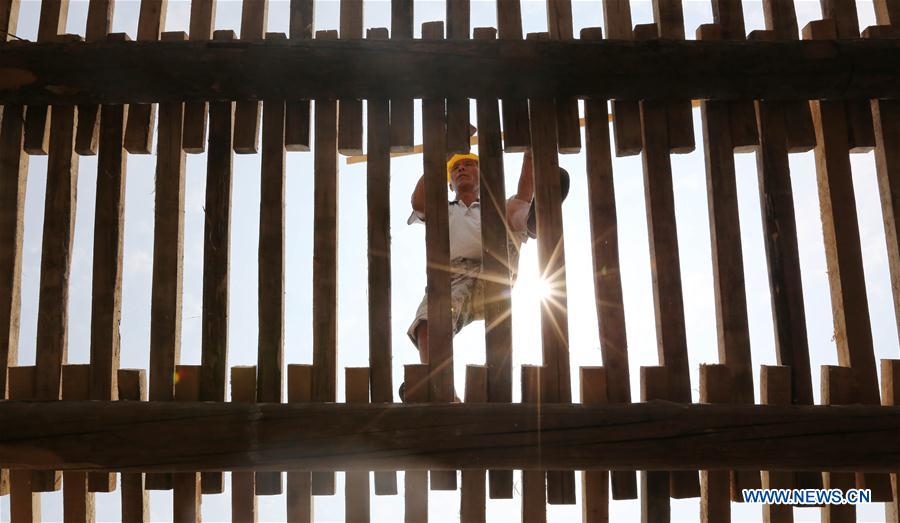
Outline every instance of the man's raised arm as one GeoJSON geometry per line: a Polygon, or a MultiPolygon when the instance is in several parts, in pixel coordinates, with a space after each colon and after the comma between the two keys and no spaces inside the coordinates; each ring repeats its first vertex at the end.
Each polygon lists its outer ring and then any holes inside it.
{"type": "Polygon", "coordinates": [[[420,214],[424,217],[425,211],[424,177],[424,174],[418,181],[411,196],[411,205],[414,211],[420,214]]]}
{"type": "Polygon", "coordinates": [[[520,232],[525,230],[530,206],[534,193],[533,168],[531,149],[526,149],[523,157],[523,161],[516,196],[507,204],[507,219],[510,229],[515,232],[520,232]]]}

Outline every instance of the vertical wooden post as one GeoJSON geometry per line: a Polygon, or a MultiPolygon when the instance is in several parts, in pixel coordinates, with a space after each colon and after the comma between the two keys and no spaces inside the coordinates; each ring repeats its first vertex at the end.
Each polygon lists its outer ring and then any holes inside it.
{"type": "MultiPolygon", "coordinates": [[[[414,144],[414,102],[412,98],[393,98],[390,103],[390,143],[392,152],[408,152],[413,150],[414,144]]],[[[413,38],[414,18],[414,0],[391,0],[391,39],[408,40],[413,38]]]]}
{"type": "MultiPolygon", "coordinates": [[[[369,471],[347,471],[345,478],[345,520],[350,523],[365,523],[370,521],[369,471]]],[[[345,396],[347,404],[369,403],[369,368],[364,367],[360,368],[345,368],[345,396]]]]}
{"type": "MultiPolygon", "coordinates": [[[[729,472],[725,470],[701,470],[700,474],[701,492],[701,522],[725,522],[731,519],[730,501],[729,472]]],[[[717,365],[701,364],[700,369],[700,402],[713,404],[720,403],[730,403],[734,401],[735,392],[732,387],[732,374],[728,366],[721,364],[717,365]]]]}
{"type": "MultiPolygon", "coordinates": [[[[255,474],[251,471],[232,471],[231,476],[231,493],[232,521],[257,522],[257,506],[255,474]]],[[[231,368],[231,388],[232,402],[255,403],[257,399],[256,392],[256,377],[257,371],[256,366],[237,366],[231,368]]]]}
{"type": "MultiPolygon", "coordinates": [[[[19,327],[21,308],[21,282],[25,197],[27,182],[27,169],[26,156],[22,153],[24,108],[20,106],[6,106],[0,126],[0,400],[8,398],[9,385],[7,378],[8,372],[17,362],[19,327]]],[[[4,469],[0,471],[0,496],[8,492],[8,471],[4,469]]]]}
{"type": "MultiPolygon", "coordinates": [[[[116,400],[118,390],[117,379],[120,351],[120,339],[119,328],[121,314],[125,184],[126,180],[126,157],[123,147],[124,132],[127,110],[125,105],[105,105],[100,108],[99,121],[100,139],[97,178],[94,235],[91,320],[91,336],[90,399],[99,400],[116,400]]],[[[115,489],[115,474],[91,473],[89,477],[89,487],[92,492],[109,492],[115,489]]]]}
{"type": "MultiPolygon", "coordinates": [[[[337,102],[333,100],[316,100],[315,123],[314,194],[314,222],[313,279],[316,283],[313,288],[313,401],[336,402],[337,356],[337,239],[338,185],[337,146],[337,102]]],[[[334,473],[313,473],[313,495],[333,495],[335,491],[334,473]]],[[[317,39],[336,39],[336,31],[319,31],[316,35],[317,39]]]]}
{"type": "MultiPolygon", "coordinates": [[[[362,101],[358,99],[352,99],[344,98],[339,101],[338,150],[343,155],[358,155],[363,153],[362,134],[362,101]]],[[[340,0],[340,39],[358,40],[363,38],[363,0],[340,0]]]]}
{"type": "MultiPolygon", "coordinates": [[[[760,399],[762,404],[769,405],[788,405],[792,404],[791,368],[786,366],[772,366],[762,365],[760,375],[760,399]]],[[[762,489],[794,488],[794,478],[792,473],[783,471],[762,471],[762,489]]],[[[763,518],[766,523],[793,523],[793,508],[787,505],[765,504],[762,506],[763,518]]]]}
{"type": "MultiPolygon", "coordinates": [[[[627,156],[637,154],[642,150],[639,106],[637,101],[631,100],[615,100],[611,102],[612,110],[615,148],[617,156],[627,156]]],[[[630,40],[634,38],[633,33],[630,0],[603,0],[604,28],[607,38],[618,40],[630,40]]],[[[613,499],[621,499],[616,494],[616,473],[613,473],[613,499]]],[[[600,32],[590,38],[601,38],[600,32]]],[[[588,36],[583,32],[581,38],[588,36]]],[[[636,484],[634,490],[636,498],[636,484]]],[[[598,111],[594,113],[599,115],[598,111]]]]}
{"type": "MultiPolygon", "coordinates": [[[[522,469],[522,523],[543,523],[547,521],[546,506],[545,471],[538,469],[522,469]]],[[[546,371],[546,367],[529,365],[523,365],[521,371],[522,403],[535,404],[535,416],[540,417],[541,405],[545,394],[542,390],[545,381],[540,374],[546,371]]]]}
{"type": "MultiPolygon", "coordinates": [[[[183,104],[179,102],[170,102],[159,105],[159,130],[155,188],[155,211],[151,317],[150,334],[149,395],[150,401],[171,401],[174,397],[175,390],[174,376],[180,356],[182,307],[185,171],[185,157],[182,147],[183,104]]],[[[145,479],[147,489],[166,490],[171,489],[171,474],[146,474],[145,479]]]]}
{"type": "MultiPolygon", "coordinates": [[[[205,149],[207,138],[207,126],[208,104],[204,101],[190,101],[185,103],[183,142],[183,147],[186,153],[202,153],[205,149]]],[[[201,41],[210,40],[213,34],[216,5],[216,0],[192,0],[189,27],[189,40],[194,41],[201,41]]]]}
{"type": "MultiPolygon", "coordinates": [[[[481,469],[463,470],[461,476],[460,520],[473,523],[484,523],[486,518],[485,471],[481,469]]],[[[467,365],[466,369],[465,402],[470,403],[486,403],[488,399],[488,382],[489,376],[487,367],[480,365],[467,365]]]]}
{"type": "MultiPolygon", "coordinates": [[[[670,484],[669,471],[641,471],[641,517],[643,522],[666,522],[670,520],[671,510],[669,498],[670,484]]],[[[641,400],[645,402],[654,400],[667,399],[671,396],[669,381],[672,373],[665,366],[657,366],[653,367],[640,367],[641,400]]],[[[657,110],[664,114],[664,106],[660,106],[657,110]]],[[[644,141],[644,150],[646,155],[648,142],[644,141]]]]}
{"type": "MultiPolygon", "coordinates": [[[[97,152],[100,130],[99,106],[95,104],[80,104],[78,108],[78,119],[75,142],[75,151],[81,155],[95,155],[97,152]]],[[[106,41],[112,26],[115,0],[91,0],[88,5],[85,35],[85,42],[97,42],[106,41]]]]}
{"type": "MultiPolygon", "coordinates": [[[[643,153],[643,166],[654,297],[658,351],[660,362],[669,372],[668,387],[669,400],[685,403],[692,402],[684,316],[684,312],[673,189],[666,120],[667,104],[657,101],[641,101],[643,153]]],[[[670,474],[672,485],[672,496],[677,498],[698,497],[700,493],[697,474],[689,471],[678,471],[670,474]]]]}
{"type": "MultiPolygon", "coordinates": [[[[582,521],[587,522],[609,522],[609,471],[601,470],[587,470],[582,472],[582,521]]],[[[607,369],[603,367],[580,367],[581,402],[586,405],[600,405],[608,403],[608,394],[607,369]]]]}
{"type": "MultiPolygon", "coordinates": [[[[431,396],[432,401],[449,402],[454,400],[453,367],[453,339],[450,293],[449,249],[447,190],[445,104],[443,99],[423,99],[423,129],[425,193],[426,223],[427,297],[428,363],[430,368],[431,396]]],[[[443,39],[443,22],[430,22],[422,25],[423,39],[443,39]]]]}
{"type": "MultiPolygon", "coordinates": [[[[854,375],[853,369],[841,366],[822,366],[821,370],[822,404],[827,405],[845,405],[856,403],[857,394],[855,390],[854,375]]],[[[832,523],[856,522],[856,506],[852,504],[843,505],[825,504],[822,508],[822,520],[832,523]]],[[[823,475],[824,489],[840,489],[844,491],[856,487],[853,473],[842,472],[838,473],[825,471],[823,475]]],[[[813,108],[814,120],[816,112],[813,108]]]]}
{"type": "MultiPolygon", "coordinates": [[[[693,122],[693,109],[690,101],[669,102],[666,109],[667,117],[668,146],[670,151],[674,153],[688,153],[694,150],[695,144],[693,122]]],[[[657,37],[663,39],[670,39],[685,40],[685,35],[682,0],[653,0],[654,19],[657,27],[657,37]]],[[[648,34],[635,29],[635,37],[640,40],[647,39],[648,34]]]]}
{"type": "MultiPolygon", "coordinates": [[[[562,98],[556,100],[557,120],[558,149],[560,153],[578,153],[581,149],[581,144],[578,101],[576,98],[562,98]]],[[[549,38],[555,40],[572,40],[574,36],[573,32],[572,9],[571,0],[547,0],[546,7],[549,38]]]]}
{"type": "MultiPolygon", "coordinates": [[[[201,493],[200,474],[192,472],[172,474],[173,496],[173,519],[175,523],[201,523],[201,493]]],[[[194,365],[178,365],[176,369],[177,375],[175,382],[175,401],[198,401],[199,395],[200,366],[194,365]]]]}
{"type": "MultiPolygon", "coordinates": [[[[9,489],[10,523],[39,523],[41,519],[41,496],[32,486],[33,475],[31,470],[9,470],[9,489]]],[[[9,400],[29,400],[35,398],[36,367],[31,366],[13,367],[8,368],[9,388],[9,400]]]]}
{"type": "MultiPolygon", "coordinates": [[[[476,99],[477,122],[479,130],[479,154],[482,256],[482,273],[486,276],[484,280],[484,301],[487,386],[487,401],[508,403],[512,401],[512,324],[510,290],[510,255],[505,213],[506,194],[499,112],[497,100],[489,98],[476,99]]],[[[512,498],[513,486],[513,470],[490,470],[489,474],[490,498],[512,498]]],[[[490,28],[476,28],[473,36],[478,40],[494,40],[496,31],[490,28]]]]}
{"type": "MultiPolygon", "coordinates": [[[[856,401],[865,404],[879,404],[880,400],[860,241],[859,229],[849,157],[852,129],[848,127],[849,105],[831,101],[813,101],[811,105],[817,140],[815,152],[819,197],[834,321],[835,340],[841,365],[852,368],[856,388],[856,401]]],[[[891,498],[888,476],[883,474],[859,474],[860,487],[870,488],[876,502],[891,498]]],[[[811,22],[803,31],[805,39],[823,39],[834,35],[834,23],[830,21],[811,22]]]]}
{"type": "MultiPolygon", "coordinates": [[[[235,105],[234,141],[233,146],[235,154],[255,154],[258,150],[260,121],[260,102],[256,100],[239,100],[235,105]]],[[[242,8],[240,38],[243,41],[258,41],[264,38],[266,31],[268,11],[268,0],[250,0],[242,2],[242,8]]]]}
{"type": "MultiPolygon", "coordinates": [[[[628,350],[620,266],[616,203],[607,114],[607,104],[606,100],[585,99],[585,131],[586,165],[595,296],[595,302],[604,368],[604,382],[607,389],[607,398],[610,403],[631,403],[631,391],[628,362],[628,350]]],[[[637,499],[636,474],[632,471],[612,471],[611,476],[613,499],[637,499]]],[[[622,135],[630,140],[632,124],[637,126],[638,142],[640,142],[640,121],[638,112],[636,122],[627,117],[620,126],[622,135]]],[[[599,27],[594,30],[587,28],[581,32],[581,39],[595,40],[601,37],[599,27]]],[[[625,115],[630,115],[632,102],[620,102],[625,115]]],[[[639,110],[637,102],[633,102],[635,110],[639,110]]],[[[613,102],[614,112],[617,102],[613,102]]]]}
{"type": "MultiPolygon", "coordinates": [[[[287,518],[290,523],[312,523],[313,517],[312,484],[311,473],[307,471],[287,471],[287,491],[286,495],[287,509],[287,518]]],[[[312,401],[312,377],[313,369],[311,365],[301,365],[293,364],[288,366],[288,403],[299,403],[312,401]]]]}
{"type": "MultiPolygon", "coordinates": [[[[310,128],[311,102],[307,100],[286,102],[285,144],[287,151],[310,151],[310,128]]],[[[314,9],[315,2],[311,0],[291,0],[290,4],[289,27],[289,36],[291,40],[300,39],[311,39],[313,35],[314,9]]]]}
{"type": "MultiPolygon", "coordinates": [[[[470,105],[468,98],[449,98],[446,102],[447,118],[446,122],[447,128],[447,155],[460,152],[466,153],[470,152],[470,125],[469,121],[470,105]]],[[[468,40],[470,36],[470,0],[453,0],[446,2],[447,40],[468,40]]]]}
{"type": "MultiPolygon", "coordinates": [[[[65,523],[91,523],[95,522],[94,505],[94,494],[88,491],[88,473],[79,471],[64,471],[63,476],[63,511],[65,523]]],[[[62,400],[67,401],[81,401],[90,399],[91,377],[91,365],[76,365],[68,364],[63,366],[62,385],[62,400]]]]}
{"type": "MultiPolygon", "coordinates": [[[[421,470],[405,470],[404,475],[404,523],[426,523],[428,519],[428,472],[421,470]]],[[[410,403],[422,403],[429,401],[429,385],[428,376],[429,370],[427,365],[422,364],[418,365],[404,365],[404,381],[406,385],[405,402],[410,403]]]]}
{"type": "MultiPolygon", "coordinates": [[[[367,152],[368,157],[366,182],[367,186],[368,246],[369,359],[371,381],[371,398],[373,403],[393,403],[391,312],[391,251],[390,228],[390,116],[388,99],[368,99],[367,152]]],[[[395,472],[374,471],[375,495],[397,495],[397,476],[395,472]]],[[[368,30],[367,39],[387,39],[387,30],[382,28],[368,30]]]]}
{"type": "MultiPolygon", "coordinates": [[[[152,149],[153,129],[156,108],[156,104],[130,104],[124,142],[126,150],[133,154],[150,154],[152,149]]],[[[141,0],[136,40],[141,41],[154,41],[159,39],[165,26],[168,0],[141,0]]]]}
{"type": "MultiPolygon", "coordinates": [[[[523,99],[507,98],[501,101],[502,107],[502,118],[504,137],[504,151],[508,153],[524,151],[531,143],[530,139],[527,101],[523,99]]],[[[519,40],[523,39],[521,9],[520,0],[497,0],[497,20],[498,38],[508,40],[519,40]]]]}
{"type": "MultiPolygon", "coordinates": [[[[30,155],[47,155],[49,144],[50,111],[47,105],[30,105],[26,114],[23,149],[30,155]]],[[[57,41],[65,30],[69,4],[69,0],[41,0],[37,37],[38,43],[43,43],[57,41]]],[[[18,3],[15,10],[18,11],[18,3]]]]}
{"type": "MultiPolygon", "coordinates": [[[[144,473],[121,473],[121,513],[123,523],[146,523],[149,519],[149,501],[148,494],[144,487],[144,473]]],[[[118,369],[118,394],[119,400],[136,401],[146,401],[147,397],[146,372],[142,369],[118,369]]]]}
{"type": "MultiPolygon", "coordinates": [[[[551,300],[541,306],[541,326],[543,359],[542,390],[542,401],[554,403],[566,403],[571,401],[571,386],[569,365],[567,292],[561,204],[560,176],[557,156],[555,106],[553,100],[531,100],[529,104],[534,171],[535,199],[537,215],[537,229],[539,272],[553,290],[551,300]]],[[[550,504],[575,504],[574,472],[550,471],[547,475],[548,488],[547,499],[550,504]]]]}
{"type": "MultiPolygon", "coordinates": [[[[41,262],[41,275],[36,352],[35,398],[45,400],[56,400],[60,399],[62,366],[67,360],[67,333],[69,277],[74,229],[78,164],[78,158],[74,153],[74,135],[77,116],[75,106],[55,106],[51,116],[51,125],[41,262]]],[[[54,491],[59,489],[61,477],[59,472],[35,471],[31,486],[39,491],[54,491]]]]}
{"type": "MultiPolygon", "coordinates": [[[[882,382],[881,386],[882,404],[886,406],[895,406],[900,405],[900,360],[890,359],[881,359],[881,372],[882,382]]],[[[885,520],[892,523],[897,523],[900,519],[900,481],[898,481],[898,472],[891,473],[892,499],[885,504],[885,520]]]]}
{"type": "Polygon", "coordinates": [[[896,0],[874,0],[876,21],[878,25],[900,25],[900,1],[896,0]]]}

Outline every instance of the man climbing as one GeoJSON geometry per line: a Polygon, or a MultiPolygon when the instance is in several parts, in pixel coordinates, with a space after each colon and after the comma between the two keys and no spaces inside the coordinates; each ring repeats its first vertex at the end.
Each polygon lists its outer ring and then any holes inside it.
{"type": "MultiPolygon", "coordinates": [[[[484,318],[483,303],[484,280],[480,278],[482,253],[481,234],[481,218],[479,196],[479,165],[478,156],[474,154],[454,154],[447,163],[448,182],[456,197],[454,201],[448,203],[449,239],[451,282],[451,316],[454,335],[469,323],[484,318]]],[[[530,150],[525,151],[516,193],[506,201],[505,219],[508,229],[508,241],[509,263],[511,278],[515,282],[520,248],[528,236],[535,238],[535,213],[533,199],[534,191],[532,159],[530,150]]],[[[421,363],[428,363],[427,295],[419,305],[414,319],[407,332],[408,336],[419,352],[421,363]]],[[[412,213],[407,224],[424,223],[425,218],[424,175],[418,182],[411,196],[412,213]]],[[[562,197],[566,196],[569,184],[568,173],[560,169],[562,197]]],[[[405,384],[400,387],[400,398],[404,400],[405,384]]]]}

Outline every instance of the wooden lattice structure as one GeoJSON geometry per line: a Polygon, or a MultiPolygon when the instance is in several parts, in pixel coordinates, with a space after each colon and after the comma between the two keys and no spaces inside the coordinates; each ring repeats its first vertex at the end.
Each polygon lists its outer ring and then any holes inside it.
{"type": "MultiPolygon", "coordinates": [[[[900,79],[899,0],[874,0],[878,24],[861,32],[851,0],[821,0],[826,17],[799,30],[792,1],[763,0],[767,30],[745,33],[741,0],[711,0],[716,23],[698,27],[696,41],[686,40],[681,0],[653,0],[656,23],[632,26],[629,0],[602,0],[605,28],[587,28],[575,39],[570,0],[546,0],[549,32],[523,35],[520,0],[496,0],[498,28],[470,28],[469,0],[447,0],[446,22],[427,22],[413,39],[413,0],[391,0],[391,29],[363,29],[363,0],[340,0],[340,30],[313,31],[313,0],[291,0],[289,35],[266,32],[267,0],[244,0],[240,31],[214,30],[215,0],[191,0],[190,33],[163,32],[166,0],[141,0],[136,41],[110,31],[114,0],[90,0],[85,37],[64,35],[68,0],[42,0],[37,42],[0,40],[0,393],[0,495],[9,495],[12,522],[40,520],[40,493],[64,488],[66,521],[93,520],[93,493],[121,489],[123,520],[148,520],[147,490],[172,490],[176,520],[199,520],[201,495],[221,494],[229,470],[234,520],[256,520],[256,495],[286,494],[289,521],[311,521],[312,496],[335,494],[335,471],[346,471],[346,515],[351,522],[369,520],[370,474],[376,495],[396,495],[403,480],[405,521],[427,521],[429,477],[432,489],[461,489],[461,520],[484,521],[488,499],[513,497],[513,469],[522,470],[523,521],[546,521],[546,504],[583,503],[585,521],[605,520],[610,498],[640,499],[645,521],[668,520],[671,498],[700,497],[703,520],[726,521],[743,488],[868,488],[896,522],[900,457],[900,360],[882,360],[879,386],[863,270],[849,153],[875,150],[896,316],[900,316],[900,79]],[[522,367],[522,404],[514,404],[507,231],[497,206],[483,206],[482,229],[485,274],[486,366],[468,366],[463,404],[454,404],[453,348],[450,318],[446,155],[470,149],[469,98],[476,102],[482,202],[505,199],[502,153],[533,150],[540,270],[563,282],[558,306],[541,309],[543,365],[522,367]],[[405,367],[409,404],[396,404],[391,373],[389,191],[391,154],[414,150],[414,98],[422,100],[423,156],[429,221],[426,225],[430,364],[405,367]],[[700,368],[700,405],[692,403],[670,156],[696,146],[691,100],[701,100],[720,361],[700,368]],[[660,366],[641,367],[641,404],[631,398],[611,153],[642,156],[660,366]],[[337,183],[339,154],[367,156],[369,368],[346,368],[346,404],[337,404],[337,183]],[[125,157],[150,152],[157,143],[151,332],[147,369],[119,369],[125,157]],[[581,403],[572,401],[558,154],[586,151],[594,281],[594,288],[604,366],[581,368],[581,403]],[[260,153],[259,332],[257,365],[229,368],[227,353],[229,250],[233,153],[260,153]],[[788,154],[814,149],[839,366],[822,367],[822,406],[814,404],[788,154]],[[313,365],[284,365],[285,151],[314,154],[313,365]],[[756,152],[778,365],[761,368],[759,395],[754,391],[733,152],[756,152]],[[78,155],[98,155],[90,365],[67,364],[67,306],[78,155]],[[180,365],[185,154],[208,153],[203,287],[202,364],[180,365]],[[36,366],[17,366],[27,155],[48,155],[36,366]],[[367,105],[367,144],[363,143],[363,100],[367,105]],[[582,493],[576,496],[575,470],[582,471],[582,493]],[[583,101],[584,144],[579,127],[579,100],[583,101]]],[[[0,32],[15,34],[20,0],[0,0],[0,32]]],[[[854,520],[852,506],[826,506],[823,519],[854,520]]],[[[791,521],[791,506],[766,506],[769,521],[791,521]]]]}

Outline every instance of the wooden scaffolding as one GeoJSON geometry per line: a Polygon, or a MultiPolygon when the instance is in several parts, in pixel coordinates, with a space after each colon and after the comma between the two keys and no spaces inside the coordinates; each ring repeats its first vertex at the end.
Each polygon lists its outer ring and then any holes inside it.
{"type": "MultiPolygon", "coordinates": [[[[391,0],[391,28],[363,28],[363,0],[340,0],[340,30],[313,30],[314,0],[290,0],[290,35],[266,32],[267,0],[243,0],[240,32],[214,29],[215,0],[191,0],[190,33],[165,31],[166,0],[141,0],[136,40],[111,31],[114,0],[90,0],[84,37],[64,34],[69,0],[42,0],[36,43],[15,38],[20,0],[0,0],[0,376],[0,495],[9,495],[12,522],[40,521],[40,493],[64,489],[65,521],[93,521],[93,493],[121,489],[123,520],[148,520],[147,490],[172,490],[176,520],[199,521],[201,496],[224,492],[224,471],[230,471],[233,519],[255,521],[257,495],[285,494],[289,521],[312,521],[312,496],[335,494],[335,471],[346,471],[346,520],[369,521],[370,470],[376,495],[396,495],[403,480],[405,521],[428,520],[428,487],[461,491],[461,521],[484,521],[488,499],[513,497],[513,470],[522,470],[522,520],[546,521],[546,504],[583,503],[584,521],[608,521],[609,499],[640,499],[644,521],[668,521],[671,498],[699,498],[704,521],[726,521],[745,488],[867,488],[897,522],[900,433],[900,360],[882,360],[879,385],[849,155],[874,150],[898,325],[900,321],[900,50],[900,0],[874,0],[878,25],[860,32],[854,1],[821,0],[824,17],[800,30],[791,0],[763,0],[766,28],[746,35],[741,0],[711,0],[715,23],[697,27],[697,40],[686,40],[681,0],[653,0],[655,23],[632,26],[629,0],[602,0],[604,27],[586,28],[575,38],[570,0],[546,0],[549,33],[523,34],[520,0],[496,0],[497,28],[470,28],[470,0],[446,0],[446,22],[426,22],[414,39],[413,0],[391,0]],[[390,155],[414,150],[414,98],[422,100],[430,364],[405,366],[409,404],[396,404],[391,369],[390,155]],[[464,404],[454,404],[453,368],[446,171],[447,154],[470,150],[470,98],[476,103],[481,189],[482,216],[486,365],[466,368],[464,404]],[[700,367],[700,404],[692,402],[670,155],[695,149],[692,100],[700,100],[710,222],[719,362],[700,367]],[[503,152],[533,151],[540,271],[559,283],[555,305],[541,308],[542,365],[521,367],[522,403],[513,403],[512,328],[506,226],[496,203],[505,200],[503,152]],[[346,368],[346,404],[337,403],[337,187],[339,154],[367,157],[369,368],[346,368]],[[612,155],[642,155],[659,366],[640,368],[641,398],[631,398],[612,155]],[[149,368],[119,369],[126,156],[151,153],[154,134],[157,153],[149,368]],[[572,399],[558,153],[585,152],[594,275],[594,285],[603,367],[580,367],[581,401],[572,399]],[[258,360],[255,366],[228,367],[229,252],[233,154],[260,153],[258,360]],[[821,368],[822,405],[814,405],[789,154],[814,149],[839,366],[821,368]],[[285,151],[310,151],[314,156],[313,365],[284,365],[285,151]],[[753,380],[734,160],[734,152],[755,151],[778,364],[761,368],[758,394],[753,380]],[[89,365],[67,363],[68,296],[79,155],[98,155],[89,365]],[[201,365],[180,365],[186,154],[207,153],[201,365]],[[35,366],[17,366],[27,155],[48,155],[35,366]],[[576,497],[575,471],[581,471],[583,492],[576,497]]],[[[822,520],[855,520],[853,505],[825,505],[822,520]]],[[[768,521],[792,521],[792,506],[768,505],[762,509],[768,521]]]]}

